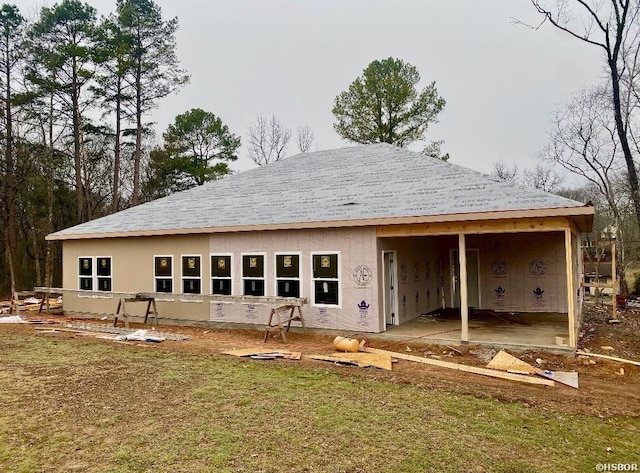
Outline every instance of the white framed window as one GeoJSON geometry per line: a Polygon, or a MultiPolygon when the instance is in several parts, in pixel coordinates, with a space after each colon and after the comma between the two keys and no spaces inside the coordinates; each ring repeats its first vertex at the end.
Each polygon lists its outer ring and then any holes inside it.
{"type": "Polygon", "coordinates": [[[265,266],[266,258],[265,254],[256,253],[254,254],[242,254],[242,271],[243,295],[258,296],[265,296],[265,266]]]}
{"type": "Polygon", "coordinates": [[[173,257],[169,255],[154,255],[154,292],[173,293],[173,257]]]}
{"type": "Polygon", "coordinates": [[[222,295],[231,295],[233,292],[233,286],[232,282],[233,268],[232,266],[233,262],[232,254],[218,254],[210,254],[211,294],[222,295]]]}
{"type": "Polygon", "coordinates": [[[94,290],[94,262],[93,257],[79,257],[79,265],[78,272],[79,278],[78,289],[83,290],[94,290]]]}
{"type": "Polygon", "coordinates": [[[83,256],[78,259],[79,263],[78,268],[78,286],[79,290],[94,291],[112,292],[112,257],[108,256],[101,256],[97,257],[87,256],[83,256]]]}
{"type": "Polygon", "coordinates": [[[96,258],[96,268],[97,290],[102,291],[112,291],[112,258],[108,256],[100,256],[96,258]]]}
{"type": "Polygon", "coordinates": [[[323,306],[340,306],[340,253],[335,251],[328,251],[326,252],[312,252],[311,255],[313,298],[312,304],[323,306]]]}
{"type": "Polygon", "coordinates": [[[279,297],[293,297],[297,298],[301,297],[301,285],[300,270],[301,258],[300,253],[275,253],[275,294],[279,297]]]}
{"type": "Polygon", "coordinates": [[[182,293],[187,294],[202,294],[201,275],[201,255],[182,255],[181,258],[182,262],[181,266],[182,270],[182,293]]]}

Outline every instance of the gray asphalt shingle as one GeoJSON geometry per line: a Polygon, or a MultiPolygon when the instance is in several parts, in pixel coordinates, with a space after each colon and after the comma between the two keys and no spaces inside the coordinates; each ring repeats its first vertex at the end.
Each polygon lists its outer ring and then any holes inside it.
{"type": "Polygon", "coordinates": [[[515,210],[583,207],[582,203],[534,189],[516,185],[446,162],[388,144],[373,144],[297,155],[272,164],[247,171],[73,227],[62,230],[52,235],[59,238],[69,235],[120,233],[239,226],[307,223],[394,217],[429,216],[515,210]]]}

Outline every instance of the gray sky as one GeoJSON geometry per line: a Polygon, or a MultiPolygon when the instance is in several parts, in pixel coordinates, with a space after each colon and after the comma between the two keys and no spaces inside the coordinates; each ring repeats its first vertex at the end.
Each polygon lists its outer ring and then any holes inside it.
{"type": "MultiPolygon", "coordinates": [[[[427,131],[427,141],[445,139],[443,151],[451,154],[451,162],[483,172],[491,172],[493,162],[500,160],[528,168],[536,164],[535,156],[546,143],[551,113],[581,88],[603,80],[601,52],[555,31],[549,24],[537,31],[513,23],[513,17],[531,24],[540,23],[537,13],[528,0],[447,1],[417,0],[157,0],[166,19],[177,15],[180,26],[177,36],[178,56],[192,81],[176,95],[163,100],[150,119],[157,123],[158,137],[176,115],[197,107],[215,113],[246,143],[249,125],[255,122],[257,114],[275,115],[294,132],[287,154],[296,154],[295,127],[307,124],[315,131],[315,149],[328,149],[352,145],[335,134],[331,110],[335,96],[346,88],[372,60],[396,56],[417,67],[424,86],[433,80],[447,104],[437,123],[427,131]]],[[[56,2],[38,0],[16,0],[24,15],[29,15],[38,7],[56,2]]],[[[115,0],[88,0],[104,16],[115,10],[115,0]]],[[[244,145],[233,170],[253,168],[244,145]]],[[[421,150],[422,144],[415,144],[410,149],[421,150]]]]}

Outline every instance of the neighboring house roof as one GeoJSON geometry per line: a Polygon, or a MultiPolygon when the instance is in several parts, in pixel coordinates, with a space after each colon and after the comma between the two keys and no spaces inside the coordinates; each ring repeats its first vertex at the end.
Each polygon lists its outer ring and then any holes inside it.
{"type": "Polygon", "coordinates": [[[388,144],[374,144],[301,154],[264,166],[246,171],[51,234],[47,238],[56,240],[133,235],[150,235],[285,228],[303,228],[433,222],[490,218],[511,218],[527,216],[568,215],[585,216],[591,221],[593,208],[572,200],[531,188],[521,186],[434,158],[388,144]]]}

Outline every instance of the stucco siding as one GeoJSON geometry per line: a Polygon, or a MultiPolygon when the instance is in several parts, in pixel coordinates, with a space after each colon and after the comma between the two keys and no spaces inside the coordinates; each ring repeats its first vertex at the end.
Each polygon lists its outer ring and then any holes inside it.
{"type": "MultiPolygon", "coordinates": [[[[166,237],[139,237],[65,241],[63,245],[63,288],[79,289],[78,263],[81,257],[110,257],[112,266],[112,292],[154,292],[154,256],[172,256],[173,292],[181,292],[181,256],[201,256],[201,286],[203,294],[211,294],[211,255],[231,255],[233,273],[232,282],[234,295],[242,295],[242,254],[263,254],[265,258],[265,296],[276,296],[275,253],[291,253],[300,255],[300,296],[308,298],[311,303],[303,308],[306,324],[311,327],[368,332],[382,331],[376,289],[377,276],[375,230],[370,227],[357,228],[248,232],[229,234],[193,235],[166,237]],[[338,253],[339,272],[339,302],[338,306],[313,304],[312,252],[338,253]]],[[[269,306],[235,303],[167,301],[157,300],[158,311],[161,317],[189,321],[211,321],[264,324],[268,321],[269,306]]],[[[75,296],[68,293],[64,299],[65,310],[72,312],[103,313],[115,313],[118,299],[75,296]]],[[[143,315],[145,307],[143,303],[127,304],[127,311],[133,315],[143,315]]]]}

